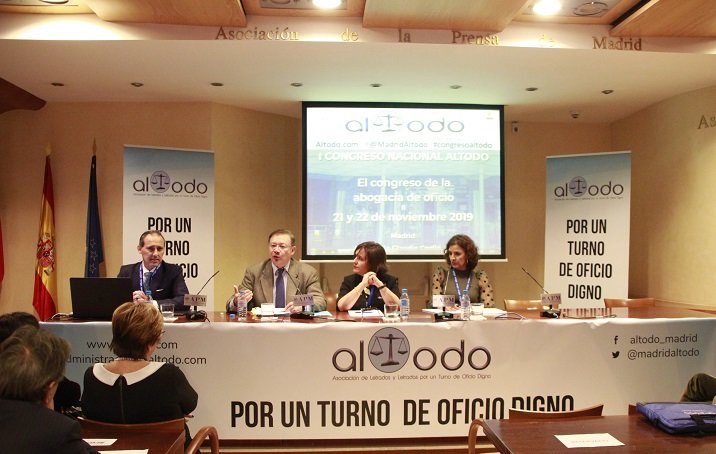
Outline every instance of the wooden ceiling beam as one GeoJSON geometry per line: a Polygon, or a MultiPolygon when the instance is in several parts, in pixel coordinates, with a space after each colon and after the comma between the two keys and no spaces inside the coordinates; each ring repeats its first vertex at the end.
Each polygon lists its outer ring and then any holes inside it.
{"type": "Polygon", "coordinates": [[[8,111],[21,109],[26,110],[39,110],[46,104],[45,100],[41,99],[19,87],[0,77],[0,114],[8,111]]]}
{"type": "Polygon", "coordinates": [[[623,20],[612,29],[610,35],[618,37],[633,37],[638,36],[661,37],[693,37],[716,38],[716,1],[712,0],[651,0],[623,20]]]}
{"type": "Polygon", "coordinates": [[[100,19],[111,22],[129,22],[204,26],[230,26],[241,27],[246,26],[246,16],[240,0],[116,0],[85,0],[86,4],[100,19]]]}

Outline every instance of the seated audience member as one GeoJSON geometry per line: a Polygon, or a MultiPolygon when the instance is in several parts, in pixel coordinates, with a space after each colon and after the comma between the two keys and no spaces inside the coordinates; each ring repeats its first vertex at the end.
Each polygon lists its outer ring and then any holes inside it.
{"type": "Polygon", "coordinates": [[[161,303],[173,303],[175,307],[175,312],[181,313],[186,312],[191,308],[184,305],[184,295],[189,292],[183,276],[183,272],[180,266],[163,261],[165,250],[165,240],[161,232],[155,230],[151,230],[143,233],[140,237],[137,249],[142,258],[140,262],[121,266],[117,277],[128,277],[132,279],[133,293],[133,302],[153,302],[158,308],[161,303]]]}
{"type": "Polygon", "coordinates": [[[681,397],[680,401],[685,402],[711,402],[716,405],[716,377],[710,375],[705,373],[697,373],[690,379],[681,397]]]}
{"type": "Polygon", "coordinates": [[[338,310],[343,311],[373,307],[380,310],[384,310],[384,301],[389,300],[399,305],[399,297],[400,291],[397,277],[388,274],[387,257],[384,248],[378,243],[370,241],[359,244],[354,251],[353,274],[346,276],[341,285],[338,297],[337,306],[338,310]]]}
{"type": "MultiPolygon", "coordinates": [[[[79,384],[70,380],[63,376],[62,379],[58,384],[54,397],[54,409],[59,412],[68,414],[79,411],[75,407],[79,407],[80,393],[80,388],[79,384]]],[[[0,343],[10,336],[17,328],[27,325],[33,326],[39,329],[39,323],[36,317],[28,312],[14,312],[0,315],[0,343]]]]}
{"type": "Polygon", "coordinates": [[[265,303],[274,303],[276,308],[284,308],[288,311],[294,313],[303,311],[302,306],[295,306],[293,300],[295,295],[304,294],[313,295],[313,303],[315,312],[325,310],[326,302],[320,283],[318,272],[311,266],[292,259],[296,251],[294,234],[290,230],[280,229],[269,234],[269,259],[255,265],[247,269],[242,282],[240,286],[234,285],[234,295],[227,300],[226,311],[235,311],[237,298],[242,297],[248,302],[247,308],[259,307],[265,303]],[[239,294],[242,289],[244,294],[239,294]]]}
{"type": "MultiPolygon", "coordinates": [[[[169,363],[151,361],[150,358],[154,353],[163,333],[163,319],[159,310],[152,305],[128,302],[121,305],[114,311],[112,319],[112,339],[110,347],[117,358],[106,364],[96,364],[86,370],[84,377],[84,390],[82,396],[83,413],[87,418],[104,422],[129,424],[158,422],[182,418],[188,415],[197,407],[198,395],[179,368],[169,363]]],[[[190,442],[191,438],[187,427],[185,431],[186,443],[190,442]]]]}
{"type": "Polygon", "coordinates": [[[0,344],[0,451],[10,453],[55,454],[96,453],[82,438],[79,421],[53,411],[53,398],[60,380],[62,379],[69,354],[69,346],[65,340],[51,333],[26,324],[18,328],[0,344]]]}
{"type": "Polygon", "coordinates": [[[463,291],[467,288],[471,303],[481,302],[486,307],[493,307],[493,291],[485,271],[476,269],[479,261],[478,249],[473,240],[467,235],[459,234],[453,236],[448,242],[444,251],[446,262],[449,267],[447,270],[441,267],[437,268],[432,277],[432,295],[455,295],[457,304],[463,291]]]}

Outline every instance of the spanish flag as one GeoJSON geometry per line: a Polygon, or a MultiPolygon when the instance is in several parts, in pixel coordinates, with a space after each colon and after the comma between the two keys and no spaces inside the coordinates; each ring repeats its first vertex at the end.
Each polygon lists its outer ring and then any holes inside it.
{"type": "Polygon", "coordinates": [[[56,274],[56,269],[54,211],[54,201],[49,149],[46,158],[40,223],[36,257],[37,261],[33,300],[33,305],[37,312],[39,320],[47,320],[57,312],[55,302],[57,293],[56,274]]]}

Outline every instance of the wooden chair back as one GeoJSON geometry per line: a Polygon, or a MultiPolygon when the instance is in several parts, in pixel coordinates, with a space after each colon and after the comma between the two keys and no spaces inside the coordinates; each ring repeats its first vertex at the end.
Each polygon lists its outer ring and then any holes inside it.
{"type": "Polygon", "coordinates": [[[191,442],[185,451],[185,454],[197,454],[204,440],[208,438],[210,443],[210,454],[219,454],[219,439],[217,431],[214,426],[202,426],[196,433],[192,439],[191,442]]]}
{"type": "Polygon", "coordinates": [[[170,431],[174,432],[179,431],[183,431],[185,422],[183,418],[172,420],[149,423],[128,424],[114,423],[109,423],[83,418],[78,418],[79,421],[82,428],[88,428],[105,430],[108,429],[114,429],[122,431],[131,431],[135,430],[140,431],[145,431],[149,430],[154,431],[170,431]]]}
{"type": "MultiPolygon", "coordinates": [[[[149,423],[127,424],[121,424],[109,423],[83,418],[78,418],[80,424],[83,429],[105,430],[121,432],[129,432],[133,431],[144,432],[155,432],[166,431],[175,433],[178,431],[184,432],[185,426],[185,422],[184,418],[166,421],[149,423]]],[[[196,433],[191,440],[190,445],[185,449],[185,454],[194,454],[198,453],[204,441],[208,438],[210,443],[210,454],[219,454],[219,439],[217,431],[214,426],[202,426],[196,433]]]]}
{"type": "Polygon", "coordinates": [[[625,307],[631,308],[648,307],[655,307],[655,298],[645,298],[623,299],[605,298],[604,300],[606,308],[625,307]]]}
{"type": "Polygon", "coordinates": [[[593,406],[571,411],[557,412],[531,411],[512,408],[509,409],[509,419],[559,419],[586,416],[601,416],[603,411],[603,404],[593,406]]]}
{"type": "MultiPolygon", "coordinates": [[[[474,419],[470,425],[468,433],[468,442],[467,440],[468,447],[467,454],[475,454],[478,452],[477,445],[477,435],[478,429],[482,424],[483,419],[474,419]]],[[[491,453],[496,449],[493,444],[489,447],[485,448],[480,448],[479,452],[485,452],[485,449],[489,449],[491,453]]]]}
{"type": "Polygon", "coordinates": [[[531,310],[542,310],[543,306],[541,300],[524,300],[504,299],[505,310],[508,311],[531,310]]]}

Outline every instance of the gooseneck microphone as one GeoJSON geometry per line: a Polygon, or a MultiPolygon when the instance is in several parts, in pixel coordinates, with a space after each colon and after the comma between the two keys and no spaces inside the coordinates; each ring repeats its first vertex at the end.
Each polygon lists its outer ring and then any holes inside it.
{"type": "Polygon", "coordinates": [[[545,290],[545,289],[540,282],[535,279],[524,267],[521,267],[522,271],[530,277],[540,288],[543,292],[543,293],[548,294],[549,292],[545,290]]]}
{"type": "Polygon", "coordinates": [[[290,272],[288,271],[287,270],[286,274],[296,288],[296,295],[301,295],[302,293],[298,284],[294,279],[290,272]]]}
{"type": "MultiPolygon", "coordinates": [[[[559,318],[561,313],[560,309],[553,309],[553,305],[549,303],[549,309],[543,309],[540,313],[540,317],[553,318],[559,318]]],[[[543,305],[545,301],[545,296],[549,299],[552,295],[543,287],[541,283],[534,278],[523,266],[522,271],[530,277],[540,288],[543,292],[542,299],[543,305]]],[[[557,298],[561,300],[560,294],[556,294],[557,298]]]]}
{"type": "MultiPolygon", "coordinates": [[[[205,310],[197,310],[197,305],[193,306],[193,310],[189,310],[186,315],[187,320],[196,320],[201,321],[206,320],[207,316],[205,310]]],[[[197,293],[197,295],[201,294],[201,293],[206,286],[219,272],[219,269],[213,274],[211,275],[197,293]]]]}
{"type": "Polygon", "coordinates": [[[202,291],[208,284],[220,271],[221,270],[217,270],[211,277],[207,279],[207,280],[197,293],[197,294],[201,294],[202,291]]]}

